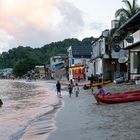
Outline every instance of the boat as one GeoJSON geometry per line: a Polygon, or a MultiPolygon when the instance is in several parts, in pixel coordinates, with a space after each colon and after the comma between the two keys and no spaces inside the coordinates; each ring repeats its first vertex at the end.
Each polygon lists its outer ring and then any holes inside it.
{"type": "Polygon", "coordinates": [[[140,90],[136,91],[132,91],[120,93],[113,93],[110,95],[103,95],[105,96],[101,95],[94,95],[95,98],[98,102],[108,104],[123,103],[127,102],[140,101],[140,90]]]}
{"type": "Polygon", "coordinates": [[[108,81],[104,81],[99,83],[100,82],[94,83],[92,85],[89,83],[85,85],[88,87],[92,87],[90,86],[95,87],[98,85],[105,85],[111,83],[111,81],[109,79],[108,81]]]}

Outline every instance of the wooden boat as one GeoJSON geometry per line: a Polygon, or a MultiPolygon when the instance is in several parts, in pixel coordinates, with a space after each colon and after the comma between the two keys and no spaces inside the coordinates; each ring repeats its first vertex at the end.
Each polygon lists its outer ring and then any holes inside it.
{"type": "Polygon", "coordinates": [[[111,81],[109,81],[111,80],[105,81],[98,83],[93,83],[91,86],[90,83],[85,85],[88,87],[91,87],[89,86],[96,87],[98,85],[105,85],[111,83],[111,81]]]}
{"type": "Polygon", "coordinates": [[[96,95],[94,96],[97,101],[101,103],[111,104],[120,103],[131,102],[136,101],[140,101],[140,90],[138,91],[133,91],[121,93],[114,93],[113,95],[113,93],[110,95],[104,95],[106,96],[100,95],[96,95]]]}

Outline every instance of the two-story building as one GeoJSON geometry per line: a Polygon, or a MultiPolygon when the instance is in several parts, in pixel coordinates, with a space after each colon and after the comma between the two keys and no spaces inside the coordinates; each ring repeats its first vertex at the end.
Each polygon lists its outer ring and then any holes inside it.
{"type": "Polygon", "coordinates": [[[43,65],[37,65],[35,67],[35,71],[38,73],[38,77],[42,79],[46,77],[46,73],[45,66],[43,65]]]}
{"type": "Polygon", "coordinates": [[[124,24],[120,27],[119,31],[120,31],[124,30],[122,31],[128,32],[128,36],[124,39],[124,48],[129,51],[129,55],[128,59],[129,57],[128,64],[128,79],[131,80],[136,80],[136,83],[139,78],[140,80],[140,11],[137,13],[124,24]]]}
{"type": "Polygon", "coordinates": [[[51,76],[53,78],[57,78],[62,79],[60,78],[66,77],[67,73],[67,69],[66,71],[68,56],[65,54],[59,54],[55,56],[52,56],[50,59],[51,76]]]}
{"type": "Polygon", "coordinates": [[[90,76],[90,71],[88,69],[89,67],[88,66],[90,62],[91,54],[92,50],[91,47],[79,46],[70,46],[67,51],[68,51],[69,61],[69,79],[87,79],[88,76],[90,76]]]}
{"type": "Polygon", "coordinates": [[[102,77],[102,80],[114,80],[116,77],[116,75],[120,75],[119,76],[123,73],[127,71],[126,65],[126,61],[122,62],[122,61],[118,59],[125,57],[127,53],[123,48],[123,43],[120,42],[120,43],[115,46],[111,46],[111,49],[108,43],[107,36],[108,38],[108,30],[104,30],[102,33],[102,35],[93,42],[92,43],[92,54],[91,59],[93,63],[93,75],[96,76],[102,77]],[[109,50],[110,48],[111,50],[111,51],[109,50]],[[110,53],[112,54],[109,54],[110,53]]]}

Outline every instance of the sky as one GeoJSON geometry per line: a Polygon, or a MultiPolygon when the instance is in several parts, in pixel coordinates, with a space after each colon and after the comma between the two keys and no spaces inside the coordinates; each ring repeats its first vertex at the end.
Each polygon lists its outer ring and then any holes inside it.
{"type": "MultiPolygon", "coordinates": [[[[39,48],[43,46],[52,42],[62,41],[68,38],[76,38],[80,40],[86,37],[99,37],[104,29],[111,29],[111,20],[115,19],[115,11],[123,7],[125,8],[125,4],[120,0],[0,0],[0,53],[7,51],[10,49],[15,48],[19,46],[25,46],[23,47],[29,46],[33,48],[39,48]]],[[[137,0],[138,4],[140,5],[140,0],[137,0]]]]}

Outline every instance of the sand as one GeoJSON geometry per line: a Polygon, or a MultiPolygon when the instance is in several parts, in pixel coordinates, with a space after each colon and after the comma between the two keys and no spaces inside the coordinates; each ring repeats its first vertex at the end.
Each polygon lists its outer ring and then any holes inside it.
{"type": "MultiPolygon", "coordinates": [[[[139,117],[140,111],[140,102],[135,102],[119,104],[109,105],[96,105],[96,102],[90,90],[85,90],[81,89],[79,96],[80,97],[75,97],[74,93],[70,99],[69,96],[65,96],[61,99],[64,103],[64,107],[56,114],[56,129],[49,135],[48,140],[119,140],[125,140],[123,139],[132,140],[139,140],[140,134],[140,125],[139,121],[140,121],[139,117]]],[[[140,86],[124,84],[119,85],[111,84],[104,87],[106,90],[118,92],[116,91],[123,91],[140,89],[140,86]]],[[[94,92],[96,92],[96,88],[94,88],[94,92]]]]}

